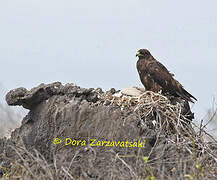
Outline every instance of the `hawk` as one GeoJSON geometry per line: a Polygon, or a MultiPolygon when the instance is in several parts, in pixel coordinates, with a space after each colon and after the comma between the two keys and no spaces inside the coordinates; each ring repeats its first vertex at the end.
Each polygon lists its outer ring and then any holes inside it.
{"type": "Polygon", "coordinates": [[[169,72],[166,67],[155,59],[147,49],[141,49],[137,52],[136,56],[138,56],[137,67],[138,72],[142,83],[146,89],[146,90],[156,92],[162,91],[161,92],[166,95],[171,95],[175,97],[179,97],[184,100],[194,103],[193,99],[197,101],[197,99],[184,89],[184,87],[173,77],[174,75],[169,72]]]}

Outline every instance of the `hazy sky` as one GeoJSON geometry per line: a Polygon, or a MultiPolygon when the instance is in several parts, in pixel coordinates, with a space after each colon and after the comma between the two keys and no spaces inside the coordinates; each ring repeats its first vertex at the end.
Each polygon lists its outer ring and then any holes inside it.
{"type": "Polygon", "coordinates": [[[155,0],[111,0],[107,1],[99,0],[84,1],[66,0],[6,0],[0,2],[0,69],[0,86],[5,89],[1,92],[1,101],[3,101],[6,91],[14,88],[21,87],[31,88],[43,83],[49,83],[60,80],[63,84],[72,82],[83,87],[101,87],[106,90],[112,87],[119,89],[134,86],[142,86],[139,79],[135,65],[137,60],[135,56],[137,50],[141,48],[145,48],[149,49],[153,56],[167,67],[192,95],[196,96],[198,100],[193,109],[196,113],[196,117],[200,117],[205,114],[207,109],[211,107],[213,97],[217,97],[217,13],[216,9],[217,5],[217,0],[184,0],[180,1],[168,0],[159,1],[155,0]]]}

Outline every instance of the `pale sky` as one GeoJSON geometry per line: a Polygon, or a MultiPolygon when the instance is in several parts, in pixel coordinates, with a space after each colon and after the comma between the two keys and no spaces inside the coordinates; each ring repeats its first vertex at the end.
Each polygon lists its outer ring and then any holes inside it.
{"type": "Polygon", "coordinates": [[[213,98],[217,96],[217,4],[217,0],[184,0],[180,1],[168,0],[159,1],[155,0],[150,1],[144,0],[111,0],[107,1],[97,0],[86,1],[64,0],[6,0],[0,2],[0,73],[0,84],[2,88],[0,97],[3,102],[5,94],[8,90],[20,87],[32,88],[42,83],[49,83],[57,81],[64,83],[75,83],[83,87],[101,87],[105,90],[112,88],[120,89],[135,86],[142,86],[136,68],[136,51],[141,48],[147,48],[157,60],[164,64],[171,72],[175,74],[175,78],[194,96],[198,99],[192,110],[196,113],[196,118],[200,120],[206,113],[207,109],[211,107],[213,98]]]}

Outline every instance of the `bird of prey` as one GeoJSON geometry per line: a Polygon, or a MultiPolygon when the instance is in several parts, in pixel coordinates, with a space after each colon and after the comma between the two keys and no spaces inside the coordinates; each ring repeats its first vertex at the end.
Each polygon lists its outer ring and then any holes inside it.
{"type": "Polygon", "coordinates": [[[136,56],[138,56],[137,67],[138,72],[142,83],[146,89],[146,90],[156,92],[161,92],[166,95],[171,95],[175,97],[180,97],[180,98],[190,102],[194,103],[193,99],[197,101],[197,99],[184,89],[184,87],[173,77],[174,75],[169,72],[166,67],[155,59],[147,49],[141,49],[137,52],[136,56]]]}

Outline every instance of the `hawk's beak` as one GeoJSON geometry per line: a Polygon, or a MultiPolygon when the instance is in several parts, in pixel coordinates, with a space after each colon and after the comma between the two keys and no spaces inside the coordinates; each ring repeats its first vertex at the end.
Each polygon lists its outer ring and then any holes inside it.
{"type": "Polygon", "coordinates": [[[136,57],[140,55],[140,52],[137,52],[136,57]]]}

